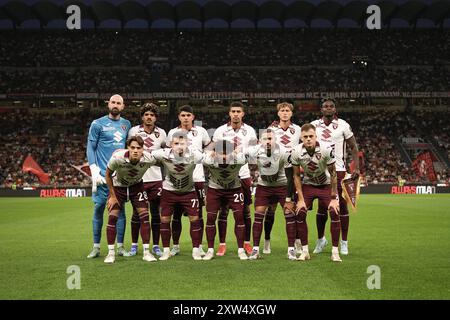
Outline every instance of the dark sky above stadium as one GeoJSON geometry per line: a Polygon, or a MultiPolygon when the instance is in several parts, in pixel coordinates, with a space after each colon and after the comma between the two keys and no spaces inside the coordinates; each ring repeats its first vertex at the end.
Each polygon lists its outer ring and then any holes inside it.
{"type": "MultiPolygon", "coordinates": [[[[241,20],[232,22],[231,28],[254,28],[253,23],[247,20],[241,20]]],[[[140,20],[131,20],[126,25],[127,28],[147,28],[147,22],[140,20]]],[[[202,25],[197,21],[183,20],[178,27],[182,28],[198,28],[202,25]]],[[[280,26],[277,21],[258,21],[258,27],[265,28],[279,28],[280,26]]],[[[120,28],[120,22],[115,20],[103,21],[99,28],[120,28]]],[[[320,19],[315,19],[312,23],[312,27],[332,27],[331,22],[320,19]]],[[[35,20],[30,20],[23,23],[19,28],[40,28],[39,21],[35,20]]],[[[398,28],[409,27],[405,20],[395,19],[391,23],[391,27],[398,28]]],[[[66,25],[64,20],[52,21],[46,28],[62,28],[66,25]]],[[[171,21],[158,21],[156,26],[160,28],[173,28],[175,24],[171,21]]],[[[214,21],[215,19],[208,22],[207,27],[227,27],[225,21],[214,21]]],[[[354,21],[339,21],[339,27],[357,27],[354,21]]],[[[417,27],[433,27],[429,20],[419,19],[417,27]]],[[[0,29],[11,28],[11,21],[0,20],[0,29]]],[[[41,0],[18,0],[29,5],[33,5],[41,0]]],[[[161,0],[131,0],[146,5],[152,2],[161,0]]],[[[272,0],[246,0],[259,5],[272,0]]],[[[396,4],[400,5],[411,0],[387,0],[396,4]]],[[[186,0],[165,0],[165,2],[175,5],[186,0]]],[[[316,5],[329,0],[304,0],[316,5]]],[[[355,0],[330,0],[344,5],[355,0]]],[[[84,21],[83,28],[93,27],[93,21],[84,21]]],[[[111,3],[116,5],[130,0],[107,0],[111,3]]],[[[68,2],[65,0],[48,0],[51,2],[61,5],[68,2]]],[[[233,4],[243,0],[218,0],[229,4],[233,4]]],[[[287,5],[298,0],[275,0],[287,5]]],[[[200,4],[204,4],[213,0],[189,0],[200,4]]],[[[376,4],[381,0],[361,0],[369,4],[376,4]]],[[[428,5],[437,1],[435,0],[417,0],[428,5]]],[[[78,0],[89,5],[98,0],[78,0]]],[[[450,19],[447,19],[444,24],[445,29],[450,27],[450,19]]],[[[9,2],[13,0],[0,0],[0,6],[9,2]]],[[[296,25],[295,23],[289,27],[302,27],[302,24],[296,25]]]]}

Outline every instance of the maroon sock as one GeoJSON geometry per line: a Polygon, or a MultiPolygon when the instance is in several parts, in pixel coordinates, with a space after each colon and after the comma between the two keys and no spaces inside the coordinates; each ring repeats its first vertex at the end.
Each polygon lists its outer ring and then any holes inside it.
{"type": "Polygon", "coordinates": [[[199,215],[200,231],[200,244],[202,244],[203,240],[204,230],[204,226],[205,224],[203,218],[203,208],[201,205],[199,208],[199,215]]]}
{"type": "Polygon", "coordinates": [[[245,228],[244,219],[242,211],[234,211],[235,227],[235,235],[237,240],[238,248],[243,248],[244,242],[245,232],[245,228]]]}
{"type": "Polygon", "coordinates": [[[275,213],[271,207],[269,207],[266,213],[264,222],[264,226],[265,240],[270,240],[270,237],[274,222],[275,213]]]}
{"type": "Polygon", "coordinates": [[[335,209],[330,209],[330,214],[331,220],[330,229],[332,241],[332,245],[336,248],[339,244],[339,239],[341,227],[340,217],[339,216],[334,210],[335,209]]]}
{"type": "Polygon", "coordinates": [[[116,225],[118,218],[119,217],[110,214],[108,220],[108,222],[106,230],[107,239],[108,245],[113,245],[115,244],[116,234],[116,225]]]}
{"type": "Polygon", "coordinates": [[[225,243],[226,241],[227,226],[228,208],[221,208],[218,219],[218,227],[219,237],[220,243],[225,243]]]}
{"type": "Polygon", "coordinates": [[[155,202],[157,203],[150,202],[151,218],[151,229],[153,241],[153,245],[159,245],[160,233],[160,226],[161,222],[159,208],[159,201],[155,202]]]}
{"type": "Polygon", "coordinates": [[[170,243],[171,233],[170,223],[161,222],[161,227],[160,229],[161,237],[164,249],[165,248],[170,247],[170,243]]]}
{"type": "Polygon", "coordinates": [[[260,243],[261,234],[262,232],[262,227],[264,219],[265,214],[260,212],[255,212],[255,214],[253,226],[253,246],[255,247],[259,247],[260,243]]]}
{"type": "Polygon", "coordinates": [[[179,240],[181,235],[182,227],[181,216],[179,220],[174,217],[172,221],[172,233],[173,243],[174,245],[178,245],[179,244],[179,240]]]}
{"type": "Polygon", "coordinates": [[[146,212],[142,212],[139,216],[140,220],[140,231],[143,245],[144,244],[149,244],[150,238],[150,234],[151,230],[149,220],[149,215],[148,211],[144,211],[146,212]]]}
{"type": "Polygon", "coordinates": [[[303,246],[308,244],[308,230],[306,218],[307,213],[305,209],[301,209],[297,216],[296,215],[297,232],[297,236],[299,236],[302,244],[303,246]]]}
{"type": "Polygon", "coordinates": [[[288,241],[288,247],[294,247],[296,236],[296,231],[297,227],[295,218],[295,214],[287,211],[285,212],[286,226],[286,230],[288,241]]]}
{"type": "Polygon", "coordinates": [[[195,220],[190,222],[190,235],[192,240],[192,244],[194,248],[198,247],[200,244],[200,235],[201,227],[200,222],[199,220],[195,220]]]}
{"type": "Polygon", "coordinates": [[[251,238],[251,220],[250,207],[246,205],[244,205],[244,210],[243,212],[244,216],[245,234],[245,238],[244,238],[246,242],[249,242],[251,238]]]}
{"type": "Polygon", "coordinates": [[[216,233],[216,222],[217,214],[215,213],[208,213],[207,216],[206,231],[206,235],[208,244],[208,248],[214,248],[214,245],[216,233]]]}
{"type": "Polygon", "coordinates": [[[340,197],[340,213],[339,211],[342,234],[342,240],[347,241],[348,232],[349,228],[349,213],[348,209],[347,204],[343,198],[342,197],[342,201],[340,197]]]}
{"type": "Polygon", "coordinates": [[[136,213],[138,212],[133,211],[133,215],[131,221],[131,231],[132,243],[138,243],[140,226],[140,222],[139,215],[136,213]]]}
{"type": "Polygon", "coordinates": [[[316,216],[316,222],[318,235],[318,239],[319,239],[323,238],[326,224],[328,217],[327,213],[320,213],[318,212],[316,216]]]}

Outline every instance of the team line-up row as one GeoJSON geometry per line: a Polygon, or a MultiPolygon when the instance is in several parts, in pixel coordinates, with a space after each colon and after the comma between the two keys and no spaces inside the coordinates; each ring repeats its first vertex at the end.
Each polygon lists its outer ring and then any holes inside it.
{"type": "MultiPolygon", "coordinates": [[[[289,260],[310,260],[306,215],[314,199],[318,199],[317,225],[318,239],[314,253],[320,253],[328,243],[323,234],[329,214],[332,245],[331,260],[340,262],[339,240],[342,254],[348,254],[347,234],[349,217],[346,200],[342,198],[341,182],[346,175],[345,157],[347,144],[351,149],[354,160],[358,152],[354,136],[348,123],[336,116],[336,102],[330,98],[322,101],[322,118],[300,127],[290,122],[293,112],[293,105],[285,102],[277,105],[279,119],[262,132],[258,142],[255,130],[243,122],[244,106],[239,102],[232,102],[229,109],[230,121],[216,129],[211,140],[204,128],[193,125],[194,113],[191,106],[180,107],[178,115],[181,124],[167,133],[156,125],[159,107],[151,103],[145,103],[141,109],[142,124],[131,128],[130,122],[119,116],[124,107],[122,97],[114,94],[108,102],[109,114],[93,121],[89,130],[87,153],[93,181],[94,216],[93,221],[94,246],[88,258],[99,257],[103,212],[106,206],[109,213],[106,231],[109,251],[104,263],[114,263],[116,255],[115,244],[117,235],[117,254],[125,256],[137,255],[139,232],[143,242],[143,260],[150,261],[165,260],[180,253],[181,216],[189,215],[193,260],[208,260],[226,253],[226,238],[227,216],[229,209],[233,212],[238,250],[240,260],[257,259],[261,256],[259,248],[263,225],[265,230],[264,253],[270,254],[270,233],[277,204],[283,206],[288,244],[287,256],[289,260]],[[133,215],[131,221],[132,245],[130,252],[124,249],[125,214],[123,209],[126,201],[130,201],[133,207],[133,215]],[[259,171],[255,197],[253,226],[251,220],[250,207],[252,200],[249,164],[259,171]],[[216,222],[219,230],[219,248],[215,254],[216,222]],[[202,244],[204,233],[209,247],[205,253],[202,244]],[[201,214],[206,203],[206,225],[201,214]],[[153,246],[150,253],[150,238],[152,234],[153,246]],[[161,237],[163,250],[158,246],[161,237]],[[253,234],[253,248],[249,243],[253,234]],[[205,186],[205,168],[208,178],[205,186]],[[171,237],[174,245],[170,250],[171,237]]],[[[357,165],[350,178],[357,180],[360,171],[357,165]]]]}

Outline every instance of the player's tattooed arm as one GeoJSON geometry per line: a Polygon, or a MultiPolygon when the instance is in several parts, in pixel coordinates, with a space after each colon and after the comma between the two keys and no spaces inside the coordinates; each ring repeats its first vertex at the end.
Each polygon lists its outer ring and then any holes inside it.
{"type": "Polygon", "coordinates": [[[293,172],[293,168],[292,167],[288,167],[284,169],[287,180],[287,197],[293,199],[294,195],[294,191],[295,186],[294,185],[293,172]]]}
{"type": "Polygon", "coordinates": [[[105,175],[105,179],[109,190],[109,196],[107,204],[108,211],[112,211],[110,210],[117,204],[118,206],[118,201],[115,194],[113,185],[112,176],[113,171],[108,167],[107,167],[105,175]]]}
{"type": "Polygon", "coordinates": [[[284,168],[286,177],[287,179],[287,195],[285,204],[284,209],[293,212],[294,210],[294,203],[292,202],[294,198],[294,185],[293,172],[293,168],[291,167],[287,167],[289,168],[284,168]]]}
{"type": "Polygon", "coordinates": [[[352,179],[356,179],[358,178],[360,174],[359,159],[359,152],[355,137],[353,136],[348,139],[346,139],[346,144],[350,147],[352,155],[353,160],[355,165],[355,169],[353,173],[352,174],[352,179]]]}
{"type": "Polygon", "coordinates": [[[306,206],[303,195],[302,190],[301,176],[300,167],[298,166],[293,165],[293,176],[294,180],[295,188],[297,192],[298,199],[296,209],[296,213],[297,213],[301,210],[299,209],[305,208],[306,210],[306,206]]]}
{"type": "Polygon", "coordinates": [[[331,200],[329,206],[329,208],[333,208],[336,212],[339,212],[339,206],[337,182],[337,175],[335,165],[335,163],[333,163],[326,166],[330,174],[331,182],[331,200]]]}

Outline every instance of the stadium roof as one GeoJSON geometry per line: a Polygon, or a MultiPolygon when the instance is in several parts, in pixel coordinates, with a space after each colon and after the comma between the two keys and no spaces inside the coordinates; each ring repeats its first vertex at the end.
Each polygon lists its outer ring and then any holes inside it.
{"type": "MultiPolygon", "coordinates": [[[[89,4],[80,0],[54,1],[5,1],[0,2],[0,20],[9,21],[12,27],[21,27],[24,22],[34,20],[38,22],[38,27],[46,27],[54,21],[63,21],[67,18],[66,7],[71,4],[79,5],[81,9],[82,19],[92,20],[95,27],[109,20],[114,20],[122,27],[127,28],[130,21],[140,20],[145,22],[145,27],[154,28],[158,21],[167,21],[171,27],[184,28],[183,21],[194,21],[193,25],[199,28],[208,28],[210,20],[220,21],[223,27],[256,28],[268,25],[275,27],[291,27],[296,26],[315,27],[314,20],[324,21],[330,26],[342,27],[341,20],[349,20],[354,27],[362,26],[367,15],[366,10],[370,3],[380,5],[384,27],[393,26],[393,20],[401,20],[404,26],[409,27],[422,26],[418,21],[427,20],[427,27],[439,27],[450,22],[450,0],[425,1],[409,0],[400,2],[391,0],[373,1],[350,0],[346,1],[309,1],[303,0],[281,1],[268,0],[263,2],[244,0],[227,1],[223,0],[202,1],[198,0],[163,1],[159,0],[147,1],[143,0],[107,1],[93,1],[89,4]],[[265,21],[272,22],[268,24],[261,23],[265,21]],[[245,21],[239,25],[239,21],[245,21]]],[[[65,28],[65,23],[60,25],[65,28]]]]}

